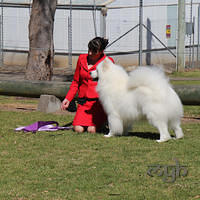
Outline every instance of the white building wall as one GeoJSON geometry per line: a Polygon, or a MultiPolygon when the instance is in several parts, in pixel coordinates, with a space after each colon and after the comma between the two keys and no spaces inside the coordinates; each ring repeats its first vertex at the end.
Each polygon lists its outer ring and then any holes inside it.
{"type": "MultiPolygon", "coordinates": [[[[28,38],[28,26],[30,13],[30,9],[20,8],[3,8],[4,22],[3,26],[4,38],[4,49],[13,49],[28,50],[29,41],[28,38]]],[[[117,0],[108,6],[107,25],[107,38],[109,39],[110,43],[139,23],[139,8],[138,8],[140,0],[135,1],[125,0],[117,0]],[[121,7],[128,6],[132,8],[113,9],[113,7],[121,7]]],[[[147,18],[149,18],[151,22],[151,31],[166,45],[168,45],[168,40],[166,37],[167,13],[167,4],[177,4],[179,0],[143,0],[143,23],[147,25],[147,18]]],[[[72,14],[73,16],[73,37],[72,35],[73,52],[78,53],[87,52],[87,42],[95,36],[93,17],[93,11],[77,10],[73,10],[72,14]]],[[[55,17],[54,38],[55,48],[56,52],[68,52],[68,26],[69,10],[61,10],[57,9],[55,17]]],[[[139,30],[138,27],[107,49],[107,52],[116,52],[137,51],[139,42],[139,30]]],[[[193,4],[192,16],[196,16],[195,29],[195,45],[197,42],[197,20],[198,2],[200,5],[200,0],[193,0],[194,6],[193,4]]],[[[186,21],[190,20],[190,5],[191,0],[186,0],[186,21]]],[[[96,17],[97,33],[100,34],[100,12],[96,11],[95,15],[96,17]]],[[[163,48],[163,46],[154,38],[152,38],[152,48],[163,48]]],[[[146,49],[146,31],[144,28],[143,35],[143,49],[146,49]]],[[[186,35],[186,45],[189,45],[189,37],[186,35]]],[[[159,56],[160,62],[162,62],[162,58],[159,56]]],[[[167,51],[165,54],[169,54],[167,51]]],[[[135,59],[136,55],[134,55],[135,59]]],[[[173,56],[172,59],[174,61],[173,56]]]]}

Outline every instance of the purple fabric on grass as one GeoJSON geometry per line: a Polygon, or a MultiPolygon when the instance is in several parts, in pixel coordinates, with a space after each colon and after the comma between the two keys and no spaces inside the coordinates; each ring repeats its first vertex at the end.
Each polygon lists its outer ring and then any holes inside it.
{"type": "Polygon", "coordinates": [[[71,127],[60,127],[58,122],[54,121],[40,121],[36,122],[30,125],[23,127],[19,127],[14,130],[17,131],[32,132],[34,133],[38,131],[50,131],[65,130],[69,130],[73,128],[71,127]]]}

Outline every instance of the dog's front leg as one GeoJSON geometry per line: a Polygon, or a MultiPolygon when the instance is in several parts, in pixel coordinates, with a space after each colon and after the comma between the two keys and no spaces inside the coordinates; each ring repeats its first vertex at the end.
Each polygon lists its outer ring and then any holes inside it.
{"type": "Polygon", "coordinates": [[[109,130],[110,130],[108,134],[109,135],[104,135],[105,137],[120,136],[123,134],[123,123],[119,116],[116,114],[110,114],[112,115],[108,115],[109,130]]]}

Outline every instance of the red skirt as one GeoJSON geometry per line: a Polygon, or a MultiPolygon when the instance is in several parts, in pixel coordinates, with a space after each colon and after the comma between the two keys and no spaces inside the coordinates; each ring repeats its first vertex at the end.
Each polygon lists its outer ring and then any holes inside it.
{"type": "Polygon", "coordinates": [[[98,128],[100,128],[106,122],[107,118],[107,117],[104,111],[102,106],[99,101],[85,101],[87,102],[82,105],[80,104],[79,103],[77,109],[76,114],[73,121],[73,126],[77,126],[77,125],[89,127],[87,126],[94,126],[98,128]]]}

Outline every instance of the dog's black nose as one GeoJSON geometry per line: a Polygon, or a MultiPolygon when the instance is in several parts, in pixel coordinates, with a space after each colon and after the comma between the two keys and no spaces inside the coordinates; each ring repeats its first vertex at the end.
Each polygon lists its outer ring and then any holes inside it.
{"type": "Polygon", "coordinates": [[[98,77],[94,78],[93,77],[93,81],[98,81],[98,77]]]}

